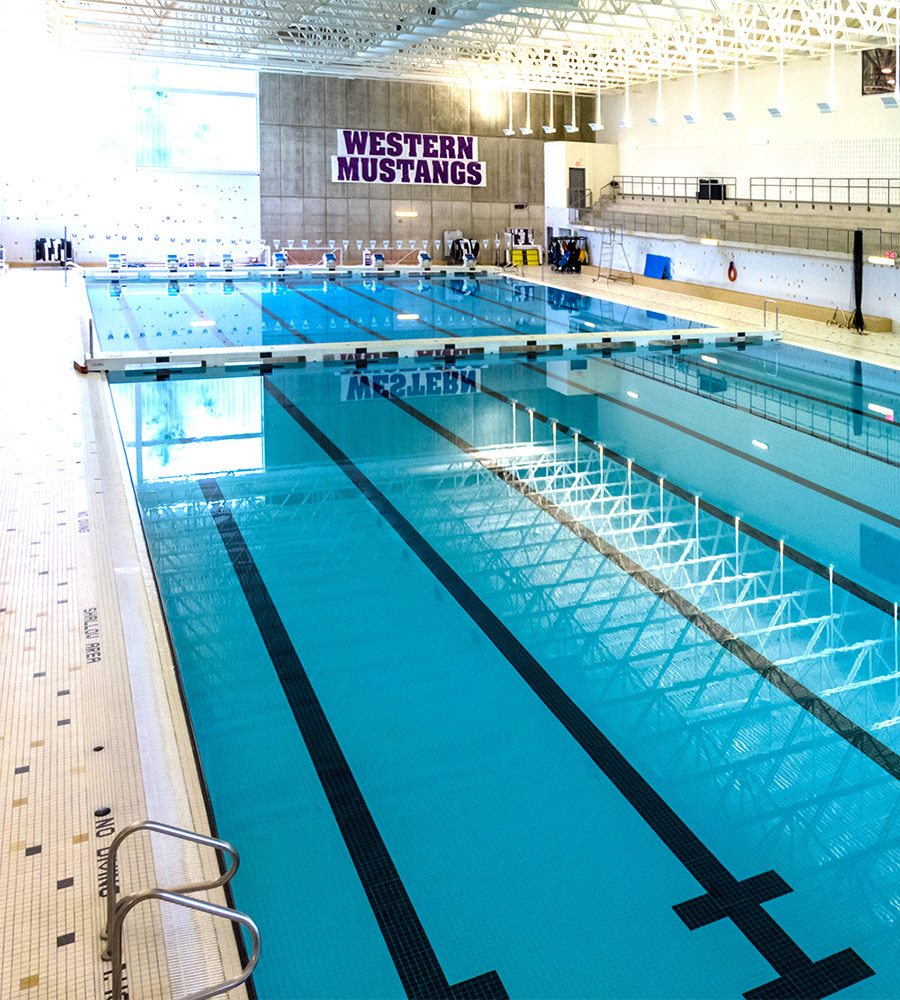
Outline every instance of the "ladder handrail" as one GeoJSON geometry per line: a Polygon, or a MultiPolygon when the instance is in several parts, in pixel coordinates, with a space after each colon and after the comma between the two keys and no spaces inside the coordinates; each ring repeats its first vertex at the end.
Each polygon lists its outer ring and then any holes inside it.
{"type": "Polygon", "coordinates": [[[238,870],[240,859],[237,850],[228,842],[151,820],[140,820],[127,825],[116,835],[110,845],[107,856],[106,890],[107,908],[107,918],[105,928],[100,935],[103,940],[111,937],[117,909],[123,905],[129,897],[125,897],[116,904],[115,884],[117,851],[122,842],[133,833],[142,831],[157,832],[220,850],[230,855],[232,859],[230,867],[215,880],[174,887],[164,890],[153,890],[182,894],[214,889],[226,885],[238,870]]]}
{"type": "Polygon", "coordinates": [[[258,927],[252,919],[241,912],[177,893],[155,888],[131,894],[122,898],[116,910],[110,936],[110,951],[112,962],[112,1000],[122,1000],[122,928],[125,916],[136,906],[142,902],[153,899],[168,902],[229,920],[247,928],[253,941],[250,958],[237,977],[222,983],[213,988],[189,994],[182,1000],[208,1000],[240,985],[248,979],[258,963],[261,951],[261,940],[258,927]]]}
{"type": "Polygon", "coordinates": [[[777,332],[779,329],[779,305],[777,300],[773,299],[764,299],[763,304],[763,315],[764,329],[767,329],[767,305],[770,303],[774,304],[775,308],[775,328],[777,332]]]}

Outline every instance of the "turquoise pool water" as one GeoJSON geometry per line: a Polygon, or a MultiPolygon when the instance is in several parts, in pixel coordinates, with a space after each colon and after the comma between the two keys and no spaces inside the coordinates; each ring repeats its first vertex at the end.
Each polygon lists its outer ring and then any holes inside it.
{"type": "MultiPolygon", "coordinates": [[[[896,608],[900,546],[897,463],[753,410],[659,372],[654,354],[566,357],[544,362],[493,358],[474,364],[280,370],[267,375],[120,381],[111,387],[220,833],[239,847],[244,861],[234,884],[236,904],[260,922],[265,953],[255,979],[260,998],[488,996],[577,998],[893,996],[900,981],[900,684],[896,608]]],[[[815,391],[832,401],[852,390],[842,369],[778,346],[714,353],[721,370],[780,386],[766,375],[774,360],[827,369],[815,391]]],[[[863,366],[863,385],[877,385],[880,406],[897,401],[883,375],[863,366]]]]}
{"type": "Polygon", "coordinates": [[[403,339],[476,337],[583,332],[591,335],[611,331],[700,328],[704,324],[507,277],[399,277],[388,274],[380,277],[286,278],[282,280],[188,281],[167,282],[127,279],[120,282],[87,282],[87,287],[100,350],[110,352],[212,347],[341,342],[378,342],[403,339]]]}

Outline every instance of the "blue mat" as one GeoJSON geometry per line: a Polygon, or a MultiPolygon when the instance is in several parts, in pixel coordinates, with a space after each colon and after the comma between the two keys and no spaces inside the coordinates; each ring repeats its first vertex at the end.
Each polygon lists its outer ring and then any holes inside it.
{"type": "Polygon", "coordinates": [[[644,276],[661,279],[670,279],[671,261],[669,257],[647,253],[645,263],[644,276]]]}

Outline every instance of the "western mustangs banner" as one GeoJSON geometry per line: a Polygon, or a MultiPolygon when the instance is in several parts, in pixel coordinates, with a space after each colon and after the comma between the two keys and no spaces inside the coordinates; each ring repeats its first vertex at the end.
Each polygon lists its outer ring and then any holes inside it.
{"type": "Polygon", "coordinates": [[[486,186],[486,162],[477,160],[477,139],[472,136],[383,131],[338,130],[338,154],[332,157],[332,182],[343,182],[460,186],[486,186]]]}
{"type": "Polygon", "coordinates": [[[458,395],[478,393],[481,382],[481,370],[475,366],[463,368],[411,370],[369,374],[341,374],[341,401],[369,400],[387,392],[399,398],[418,396],[458,395]]]}

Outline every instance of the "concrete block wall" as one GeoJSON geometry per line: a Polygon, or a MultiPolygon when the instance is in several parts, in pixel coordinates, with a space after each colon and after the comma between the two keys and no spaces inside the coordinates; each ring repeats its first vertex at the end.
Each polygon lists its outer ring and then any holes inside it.
{"type": "MultiPolygon", "coordinates": [[[[355,259],[355,240],[439,239],[445,230],[459,229],[474,239],[492,238],[509,227],[532,227],[537,241],[543,243],[544,209],[544,141],[565,135],[561,125],[571,117],[570,99],[557,94],[553,113],[560,132],[546,138],[540,127],[549,117],[548,95],[531,95],[531,123],[535,136],[504,137],[501,130],[509,124],[508,94],[486,94],[452,86],[373,80],[355,80],[262,72],[259,81],[260,135],[260,214],[262,239],[350,239],[350,259],[355,259]],[[486,162],[486,187],[461,189],[435,185],[339,183],[331,182],[331,156],[337,153],[337,130],[343,128],[413,131],[473,135],[478,137],[478,158],[486,162]],[[396,210],[417,210],[417,218],[396,219],[396,210]]],[[[594,137],[587,125],[594,103],[588,98],[577,101],[576,118],[582,129],[572,137],[590,143],[594,137]]],[[[526,123],[525,95],[513,94],[513,126],[518,128],[526,123]]]]}

